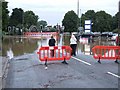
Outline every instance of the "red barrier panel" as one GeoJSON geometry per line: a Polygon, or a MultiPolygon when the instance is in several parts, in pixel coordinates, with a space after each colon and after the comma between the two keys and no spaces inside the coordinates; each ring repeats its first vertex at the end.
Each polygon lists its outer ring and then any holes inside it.
{"type": "MultiPolygon", "coordinates": [[[[69,60],[71,57],[71,52],[72,50],[70,46],[64,46],[58,47],[60,46],[55,46],[51,47],[47,46],[45,47],[41,47],[37,53],[38,55],[39,53],[39,60],[44,61],[49,61],[62,60],[69,60]],[[52,56],[52,49],[54,53],[54,56],[52,56]]],[[[65,61],[65,63],[66,63],[66,62],[65,61]]]]}
{"type": "Polygon", "coordinates": [[[39,32],[24,32],[24,36],[27,36],[38,37],[42,35],[42,36],[49,37],[52,35],[57,35],[59,33],[55,32],[41,32],[43,33],[39,32]]]}
{"type": "Polygon", "coordinates": [[[116,63],[118,59],[119,61],[120,59],[120,46],[96,46],[92,48],[93,56],[95,59],[99,59],[98,63],[99,62],[100,64],[100,59],[106,59],[111,60],[116,59],[116,63]]]}

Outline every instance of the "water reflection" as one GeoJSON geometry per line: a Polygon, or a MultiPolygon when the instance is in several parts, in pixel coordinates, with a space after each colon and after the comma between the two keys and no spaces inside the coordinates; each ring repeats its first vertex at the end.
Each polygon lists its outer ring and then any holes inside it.
{"type": "Polygon", "coordinates": [[[14,57],[13,50],[12,52],[11,47],[7,52],[7,56],[10,60],[11,59],[14,57]]]}
{"type": "Polygon", "coordinates": [[[22,55],[26,53],[32,53],[36,48],[37,50],[38,45],[37,47],[37,40],[35,39],[24,38],[16,37],[6,37],[3,39],[2,46],[2,54],[3,56],[7,56],[7,52],[9,49],[10,47],[11,49],[14,54],[14,56],[17,56],[22,55]]]}
{"type": "MultiPolygon", "coordinates": [[[[39,39],[31,38],[15,37],[4,37],[2,43],[2,55],[5,56],[10,56],[7,54],[10,54],[10,52],[14,54],[12,56],[11,54],[11,59],[13,56],[17,56],[22,55],[26,53],[32,53],[37,50],[42,46],[48,46],[48,42],[50,38],[44,39],[42,41],[39,39]]],[[[91,53],[92,46],[93,47],[97,45],[115,45],[115,42],[113,41],[108,41],[104,40],[100,41],[96,38],[93,39],[91,43],[88,38],[80,38],[80,39],[77,43],[77,54],[83,53],[84,54],[90,55],[91,53]]],[[[65,45],[70,45],[70,35],[64,35],[62,34],[60,35],[55,38],[56,40],[56,45],[60,46],[65,45]]]]}

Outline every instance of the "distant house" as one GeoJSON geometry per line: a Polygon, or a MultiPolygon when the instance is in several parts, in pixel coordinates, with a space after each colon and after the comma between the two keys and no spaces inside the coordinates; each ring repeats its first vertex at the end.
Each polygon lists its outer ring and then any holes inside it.
{"type": "Polygon", "coordinates": [[[48,25],[50,26],[47,26],[47,31],[51,31],[50,30],[52,27],[52,25],[48,25]]]}

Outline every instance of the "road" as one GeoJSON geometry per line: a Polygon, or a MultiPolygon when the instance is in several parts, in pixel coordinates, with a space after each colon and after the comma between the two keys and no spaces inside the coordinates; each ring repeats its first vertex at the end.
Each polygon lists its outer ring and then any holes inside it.
{"type": "Polygon", "coordinates": [[[118,71],[118,64],[114,63],[114,61],[112,60],[102,60],[100,65],[97,61],[93,59],[94,58],[90,55],[84,55],[83,53],[76,55],[78,56],[73,57],[68,61],[66,61],[70,64],[66,65],[61,63],[63,61],[56,61],[48,62],[48,68],[46,71],[44,64],[44,62],[40,62],[38,58],[38,56],[35,51],[34,53],[30,54],[26,54],[21,56],[16,57],[10,61],[9,69],[7,78],[6,79],[6,83],[5,88],[118,88],[118,79],[120,79],[120,77],[118,71]]]}

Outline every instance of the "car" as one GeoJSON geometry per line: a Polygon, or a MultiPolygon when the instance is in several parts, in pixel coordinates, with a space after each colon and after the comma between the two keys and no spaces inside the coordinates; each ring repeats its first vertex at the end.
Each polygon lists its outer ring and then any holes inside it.
{"type": "Polygon", "coordinates": [[[116,40],[116,37],[119,35],[116,33],[115,32],[111,38],[111,40],[116,40]]]}

